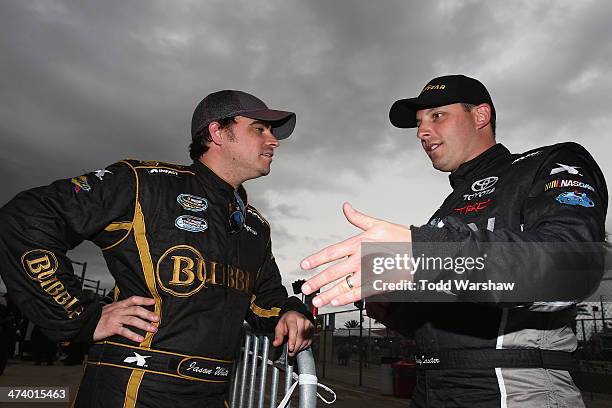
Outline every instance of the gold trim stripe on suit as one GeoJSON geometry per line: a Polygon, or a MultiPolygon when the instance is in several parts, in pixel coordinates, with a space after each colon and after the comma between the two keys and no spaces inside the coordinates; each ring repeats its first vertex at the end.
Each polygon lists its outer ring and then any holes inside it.
{"type": "Polygon", "coordinates": [[[126,230],[125,235],[115,243],[100,249],[104,251],[111,249],[123,242],[129,235],[132,229],[133,223],[131,222],[113,222],[103,229],[108,232],[120,231],[121,230],[126,230]]]}
{"type": "Polygon", "coordinates": [[[281,309],[277,307],[274,307],[270,309],[265,309],[258,306],[255,303],[256,296],[252,295],[250,307],[251,311],[258,316],[261,317],[267,318],[279,316],[281,309]]]}
{"type": "MultiPolygon", "coordinates": [[[[148,289],[155,301],[155,308],[154,312],[159,316],[159,321],[156,325],[161,324],[161,299],[155,286],[154,267],[148,244],[146,237],[146,228],[144,216],[139,199],[139,180],[137,171],[130,163],[124,162],[133,170],[136,180],[136,192],[134,216],[132,223],[133,227],[133,232],[143,272],[148,289]]],[[[124,404],[124,408],[135,408],[139,387],[146,371],[139,369],[133,369],[127,384],[124,404]]],[[[150,348],[152,341],[153,333],[147,332],[145,335],[144,341],[140,343],[140,347],[150,348]]]]}

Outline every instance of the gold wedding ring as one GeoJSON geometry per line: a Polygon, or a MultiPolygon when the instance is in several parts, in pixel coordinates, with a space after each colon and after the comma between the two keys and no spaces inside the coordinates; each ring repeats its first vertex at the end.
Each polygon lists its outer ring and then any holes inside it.
{"type": "Polygon", "coordinates": [[[347,285],[350,288],[348,289],[353,289],[354,287],[354,286],[351,281],[351,279],[353,275],[351,274],[350,274],[345,277],[345,278],[347,285]]]}

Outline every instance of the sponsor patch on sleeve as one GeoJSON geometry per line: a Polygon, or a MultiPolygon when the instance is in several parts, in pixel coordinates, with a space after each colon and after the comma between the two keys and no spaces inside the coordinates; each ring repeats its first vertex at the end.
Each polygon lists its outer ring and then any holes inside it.
{"type": "Polygon", "coordinates": [[[579,171],[580,167],[576,166],[573,166],[560,163],[555,164],[560,167],[553,168],[552,171],[551,169],[550,175],[566,172],[572,175],[577,175],[582,176],[582,175],[579,171]]]}
{"type": "Polygon", "coordinates": [[[107,174],[114,174],[110,171],[105,169],[101,169],[94,172],[95,176],[101,181],[103,181],[104,176],[107,174]]]}
{"type": "Polygon", "coordinates": [[[43,249],[34,249],[24,253],[21,257],[21,264],[28,277],[37,283],[44,292],[66,311],[67,315],[70,319],[81,314],[84,309],[78,298],[68,292],[68,290],[56,275],[59,264],[57,258],[53,252],[43,249]]]}
{"type": "Polygon", "coordinates": [[[576,180],[553,180],[545,184],[544,192],[551,189],[558,188],[566,188],[568,187],[581,188],[589,190],[595,192],[595,189],[590,185],[586,183],[576,180]]]}
{"type": "Polygon", "coordinates": [[[596,206],[591,198],[587,194],[576,191],[569,191],[560,194],[556,197],[556,201],[562,204],[569,205],[587,207],[587,208],[596,206]]]}
{"type": "Polygon", "coordinates": [[[76,193],[79,193],[81,190],[89,192],[91,189],[91,187],[88,181],[88,179],[86,175],[82,175],[77,177],[73,177],[70,181],[74,186],[73,188],[76,193]]]}

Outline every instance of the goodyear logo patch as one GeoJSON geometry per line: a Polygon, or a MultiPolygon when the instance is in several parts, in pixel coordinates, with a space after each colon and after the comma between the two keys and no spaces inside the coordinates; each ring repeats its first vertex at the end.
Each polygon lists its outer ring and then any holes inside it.
{"type": "Polygon", "coordinates": [[[74,191],[78,193],[82,190],[86,191],[90,191],[91,187],[88,182],[87,176],[83,175],[81,176],[75,177],[70,180],[71,183],[74,184],[74,191]]]}
{"type": "Polygon", "coordinates": [[[206,210],[208,207],[208,201],[204,198],[189,194],[181,194],[177,196],[177,202],[186,210],[196,212],[200,212],[206,210]]]}
{"type": "Polygon", "coordinates": [[[56,303],[64,308],[69,318],[72,318],[81,314],[83,310],[83,306],[79,304],[79,299],[69,294],[62,282],[58,279],[55,273],[59,264],[55,255],[50,251],[42,249],[34,249],[23,254],[21,258],[21,263],[24,270],[29,278],[37,282],[42,290],[48,294],[56,303]]]}
{"type": "Polygon", "coordinates": [[[191,232],[201,232],[205,231],[208,227],[208,223],[205,219],[193,216],[187,215],[183,215],[176,218],[175,222],[175,226],[180,229],[191,232]]]}

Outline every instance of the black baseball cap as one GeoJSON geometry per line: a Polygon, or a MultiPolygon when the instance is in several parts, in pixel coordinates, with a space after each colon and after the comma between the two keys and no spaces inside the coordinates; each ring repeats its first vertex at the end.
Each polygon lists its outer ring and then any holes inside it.
{"type": "Polygon", "coordinates": [[[473,78],[462,75],[449,75],[435,78],[428,82],[419,95],[415,98],[403,99],[396,101],[392,106],[389,113],[389,117],[392,124],[399,128],[410,128],[417,127],[416,114],[418,110],[437,107],[457,103],[467,103],[478,105],[482,103],[486,103],[490,105],[492,118],[495,118],[495,109],[489,93],[483,84],[479,81],[473,78]]]}
{"type": "Polygon", "coordinates": [[[209,94],[197,106],[193,114],[191,126],[192,139],[195,137],[196,133],[213,121],[238,115],[271,123],[272,132],[277,139],[284,139],[290,136],[295,127],[296,119],[296,114],[293,112],[269,109],[263,101],[256,97],[243,91],[231,90],[223,90],[209,94]]]}

